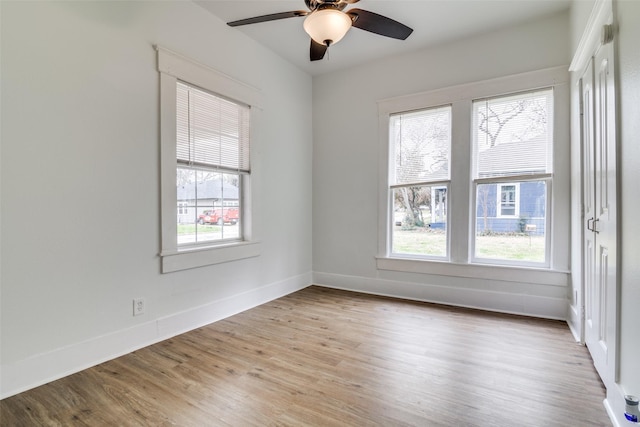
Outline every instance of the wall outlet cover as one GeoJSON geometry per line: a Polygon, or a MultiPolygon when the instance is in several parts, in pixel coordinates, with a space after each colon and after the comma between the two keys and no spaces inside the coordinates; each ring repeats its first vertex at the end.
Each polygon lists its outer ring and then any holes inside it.
{"type": "Polygon", "coordinates": [[[145,313],[146,306],[145,299],[143,298],[135,298],[133,301],[133,315],[136,316],[141,315],[145,313]]]}

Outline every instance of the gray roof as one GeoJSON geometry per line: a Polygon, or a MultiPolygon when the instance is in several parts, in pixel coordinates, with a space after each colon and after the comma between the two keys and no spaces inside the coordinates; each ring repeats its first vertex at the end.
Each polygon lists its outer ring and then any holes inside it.
{"type": "Polygon", "coordinates": [[[499,144],[480,153],[478,163],[479,176],[482,177],[500,175],[510,175],[517,174],[538,173],[546,171],[548,162],[550,162],[552,153],[550,151],[553,147],[547,141],[546,137],[538,137],[524,141],[517,141],[499,144]],[[493,174],[487,171],[493,171],[493,174]]]}
{"type": "Polygon", "coordinates": [[[238,200],[238,196],[239,192],[237,187],[221,180],[212,180],[191,184],[183,185],[177,187],[177,201],[196,200],[196,188],[198,199],[222,199],[224,194],[224,199],[229,200],[238,200]]]}

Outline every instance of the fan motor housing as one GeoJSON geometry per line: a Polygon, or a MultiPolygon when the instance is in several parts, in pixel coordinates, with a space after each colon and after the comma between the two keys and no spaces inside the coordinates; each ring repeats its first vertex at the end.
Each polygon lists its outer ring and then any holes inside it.
{"type": "Polygon", "coordinates": [[[313,11],[322,9],[331,8],[339,10],[343,10],[348,4],[348,2],[344,0],[305,0],[305,3],[310,10],[313,11]]]}

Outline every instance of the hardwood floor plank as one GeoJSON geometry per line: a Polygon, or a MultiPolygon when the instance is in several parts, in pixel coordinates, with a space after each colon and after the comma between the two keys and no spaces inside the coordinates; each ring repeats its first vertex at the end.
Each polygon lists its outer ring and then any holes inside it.
{"type": "Polygon", "coordinates": [[[428,426],[611,426],[601,401],[606,395],[586,348],[575,343],[564,322],[537,319],[393,299],[315,287],[311,287],[237,315],[137,351],[54,382],[0,401],[0,426],[428,426]]]}

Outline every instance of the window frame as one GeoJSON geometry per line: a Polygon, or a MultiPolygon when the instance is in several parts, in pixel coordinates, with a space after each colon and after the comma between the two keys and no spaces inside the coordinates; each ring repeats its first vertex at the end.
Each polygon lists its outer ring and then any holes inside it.
{"type": "Polygon", "coordinates": [[[519,216],[520,208],[519,204],[520,202],[520,182],[510,182],[508,183],[496,183],[497,187],[496,195],[497,197],[497,207],[496,218],[516,218],[519,216]],[[513,186],[513,206],[514,214],[504,214],[503,211],[504,208],[502,199],[503,187],[513,186]]]}
{"type": "MultiPolygon", "coordinates": [[[[514,271],[528,271],[530,283],[557,284],[568,271],[570,256],[568,251],[553,249],[567,246],[570,238],[566,231],[569,227],[570,198],[568,141],[569,137],[569,76],[566,68],[562,66],[407,95],[378,101],[378,118],[380,159],[379,164],[378,251],[376,259],[378,269],[383,270],[493,279],[516,278],[514,271]],[[474,100],[542,89],[554,87],[554,120],[553,193],[549,184],[547,205],[550,221],[547,239],[550,254],[546,265],[506,264],[485,259],[475,260],[473,254],[475,193],[475,183],[472,177],[472,104],[474,100]],[[449,260],[441,261],[393,256],[390,250],[390,197],[388,193],[390,160],[389,116],[405,111],[423,109],[451,103],[453,110],[451,183],[448,194],[448,227],[450,231],[449,260]],[[541,274],[531,274],[534,270],[541,274]]],[[[519,181],[522,177],[511,177],[509,181],[519,181]]]]}
{"type": "Polygon", "coordinates": [[[204,65],[161,47],[155,46],[157,53],[157,67],[160,77],[160,197],[161,249],[160,253],[162,273],[166,273],[259,256],[260,246],[257,227],[259,215],[255,185],[259,171],[259,166],[255,157],[262,97],[259,90],[204,65]],[[176,151],[176,87],[178,80],[250,106],[251,141],[250,158],[252,167],[251,174],[243,177],[242,204],[243,209],[242,234],[244,238],[240,241],[218,241],[200,245],[183,247],[177,244],[177,198],[176,177],[178,165],[176,151]]]}

